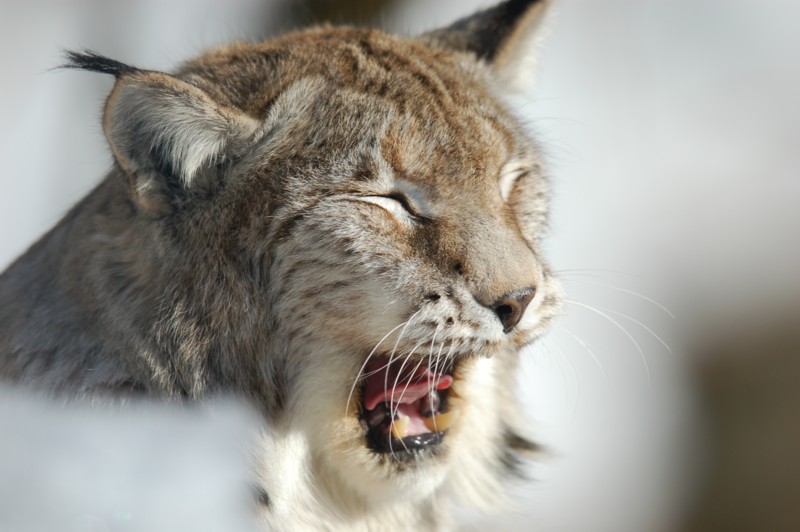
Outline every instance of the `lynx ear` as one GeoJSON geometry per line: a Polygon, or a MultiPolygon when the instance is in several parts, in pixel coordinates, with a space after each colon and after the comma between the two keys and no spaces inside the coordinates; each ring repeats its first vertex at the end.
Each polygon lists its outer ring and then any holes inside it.
{"type": "Polygon", "coordinates": [[[162,194],[175,187],[190,188],[200,172],[219,163],[239,152],[250,143],[259,128],[259,122],[241,112],[219,104],[203,91],[193,85],[165,73],[141,70],[94,54],[81,54],[71,53],[69,66],[116,75],[117,81],[106,103],[103,121],[104,131],[116,160],[129,179],[134,199],[143,209],[159,211],[168,206],[169,199],[162,194]]]}
{"type": "Polygon", "coordinates": [[[424,36],[442,46],[459,51],[471,52],[490,64],[497,73],[501,84],[520,90],[527,88],[532,84],[536,65],[536,45],[541,36],[540,31],[550,0],[507,0],[495,6],[458,21],[448,27],[431,32],[424,36]]]}

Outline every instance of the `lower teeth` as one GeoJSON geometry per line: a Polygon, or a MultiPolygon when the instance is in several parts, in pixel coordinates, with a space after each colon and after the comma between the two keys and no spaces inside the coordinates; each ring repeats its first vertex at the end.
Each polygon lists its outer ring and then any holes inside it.
{"type": "Polygon", "coordinates": [[[391,426],[391,432],[393,437],[398,440],[405,438],[408,431],[409,422],[410,422],[409,418],[404,416],[400,416],[393,420],[391,426]]]}
{"type": "Polygon", "coordinates": [[[446,430],[451,426],[453,422],[458,416],[458,411],[452,411],[439,414],[424,418],[424,423],[429,430],[433,432],[440,432],[446,430]]]}
{"type": "MultiPolygon", "coordinates": [[[[410,418],[396,411],[392,411],[390,403],[381,403],[367,413],[366,418],[367,424],[374,429],[385,425],[388,419],[390,419],[388,430],[394,439],[401,440],[407,437],[409,430],[410,418]]],[[[427,429],[433,433],[442,432],[448,429],[458,414],[455,410],[440,414],[438,410],[441,405],[441,399],[437,390],[433,390],[420,400],[419,413],[427,429]]]]}

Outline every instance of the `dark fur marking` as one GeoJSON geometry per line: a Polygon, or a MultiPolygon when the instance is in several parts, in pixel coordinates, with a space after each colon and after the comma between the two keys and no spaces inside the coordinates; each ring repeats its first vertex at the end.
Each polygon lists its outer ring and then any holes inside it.
{"type": "MultiPolygon", "coordinates": [[[[503,44],[513,32],[519,19],[523,17],[526,12],[542,0],[509,0],[494,7],[481,11],[454,23],[447,31],[449,35],[444,37],[446,43],[457,48],[472,52],[480,58],[492,62],[501,49],[503,44]]],[[[442,36],[440,31],[432,34],[436,37],[442,36]]]]}
{"type": "Polygon", "coordinates": [[[505,472],[510,476],[516,477],[524,480],[528,480],[528,476],[525,470],[526,462],[523,455],[532,453],[541,452],[542,448],[535,443],[521,436],[511,429],[506,427],[503,432],[503,439],[499,459],[505,472]]]}
{"type": "Polygon", "coordinates": [[[254,498],[258,504],[265,507],[270,508],[271,502],[268,492],[264,488],[260,486],[255,485],[252,487],[254,498]]]}
{"type": "Polygon", "coordinates": [[[272,386],[271,393],[273,412],[271,413],[275,414],[282,413],[285,409],[287,403],[289,386],[288,379],[286,376],[285,361],[281,361],[277,362],[280,366],[281,373],[276,372],[276,376],[269,381],[272,386]]]}
{"type": "Polygon", "coordinates": [[[141,70],[132,66],[106,57],[91,51],[78,52],[72,51],[67,51],[66,56],[67,62],[58,68],[79,69],[95,72],[114,75],[117,78],[123,75],[141,72],[141,70]]]}

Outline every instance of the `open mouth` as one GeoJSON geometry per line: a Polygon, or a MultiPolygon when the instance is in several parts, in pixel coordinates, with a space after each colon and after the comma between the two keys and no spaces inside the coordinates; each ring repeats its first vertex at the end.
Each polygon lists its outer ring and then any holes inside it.
{"type": "Polygon", "coordinates": [[[380,453],[390,453],[393,457],[402,461],[438,447],[445,437],[458,412],[449,410],[448,400],[454,379],[452,366],[442,369],[429,367],[423,362],[405,358],[391,360],[385,356],[370,360],[365,369],[365,378],[362,390],[361,417],[366,428],[366,443],[369,448],[380,453]]]}

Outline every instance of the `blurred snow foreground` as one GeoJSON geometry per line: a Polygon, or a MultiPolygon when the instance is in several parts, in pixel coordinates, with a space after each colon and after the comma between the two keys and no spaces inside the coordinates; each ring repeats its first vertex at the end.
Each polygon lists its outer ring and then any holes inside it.
{"type": "Polygon", "coordinates": [[[103,408],[49,402],[18,390],[0,389],[0,532],[76,532],[245,531],[255,531],[255,504],[247,476],[247,444],[255,434],[253,416],[243,407],[228,400],[201,407],[178,408],[145,403],[123,407],[103,408]]]}

